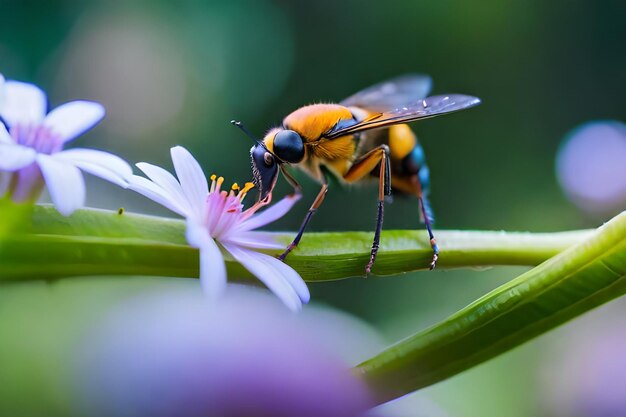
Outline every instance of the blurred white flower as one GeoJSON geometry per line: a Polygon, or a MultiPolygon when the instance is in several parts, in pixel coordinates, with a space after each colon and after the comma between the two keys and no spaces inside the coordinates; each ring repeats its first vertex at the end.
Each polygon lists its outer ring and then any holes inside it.
{"type": "Polygon", "coordinates": [[[81,170],[97,176],[126,188],[125,177],[132,175],[132,170],[128,164],[118,157],[109,153],[90,149],[80,149],[62,150],[64,145],[86,131],[90,129],[104,117],[105,109],[98,103],[87,101],[74,101],[61,105],[46,115],[47,103],[45,93],[34,85],[15,81],[5,81],[0,75],[0,97],[0,173],[4,177],[0,184],[0,196],[7,193],[16,202],[38,199],[45,183],[55,206],[63,215],[68,215],[85,203],[85,185],[81,170]]]}
{"type": "Polygon", "coordinates": [[[243,211],[243,200],[253,184],[248,182],[241,190],[236,183],[229,192],[221,190],[224,179],[212,176],[210,190],[206,178],[198,162],[185,148],[178,146],[171,149],[171,156],[178,179],[162,168],[144,162],[136,164],[151,180],[138,176],[129,177],[129,188],[145,196],[184,217],[187,222],[186,238],[189,244],[200,249],[200,279],[205,292],[213,299],[223,292],[226,286],[226,270],[223,257],[216,241],[236,260],[257,277],[292,310],[297,311],[310,299],[308,288],[296,271],[274,257],[258,252],[254,249],[284,249],[284,245],[278,243],[266,232],[253,231],[278,219],[287,213],[299,197],[289,196],[258,214],[254,214],[269,202],[258,202],[243,211]]]}
{"type": "Polygon", "coordinates": [[[568,198],[587,213],[601,215],[614,214],[624,209],[626,205],[626,124],[614,121],[599,121],[585,124],[568,135],[558,154],[556,167],[558,179],[568,198]]]}

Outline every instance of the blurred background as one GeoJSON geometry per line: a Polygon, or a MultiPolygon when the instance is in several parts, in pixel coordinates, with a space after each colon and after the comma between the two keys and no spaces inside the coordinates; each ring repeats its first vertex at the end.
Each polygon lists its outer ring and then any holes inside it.
{"type": "MultiPolygon", "coordinates": [[[[170,168],[169,148],[180,143],[193,152],[208,174],[215,172],[240,183],[250,178],[249,140],[228,123],[233,117],[241,120],[259,136],[293,110],[307,103],[338,101],[371,84],[407,72],[423,72],[434,77],[434,93],[464,93],[481,97],[483,105],[471,110],[414,124],[431,169],[431,199],[438,228],[550,231],[595,227],[626,207],[626,136],[623,123],[626,70],[624,50],[626,5],[623,1],[457,0],[367,2],[359,1],[117,1],[101,2],[0,0],[0,71],[6,78],[32,82],[47,90],[51,106],[79,98],[101,101],[109,111],[103,123],[76,141],[75,145],[109,150],[133,162],[146,161],[170,168]]],[[[594,390],[582,384],[589,374],[565,372],[572,368],[560,353],[573,343],[567,337],[587,338],[597,323],[624,317],[626,302],[617,301],[497,359],[422,392],[447,416],[599,416],[593,406],[579,406],[571,399],[594,390]],[[562,392],[564,379],[569,381],[569,394],[562,392]]],[[[388,341],[404,337],[449,315],[491,289],[522,272],[523,268],[499,268],[486,271],[441,271],[413,273],[391,279],[354,279],[311,286],[314,303],[341,310],[364,320],[388,341]]],[[[309,230],[373,230],[375,215],[375,188],[332,189],[309,230]]],[[[88,206],[170,215],[144,199],[97,180],[89,181],[88,206]]],[[[386,210],[385,228],[419,228],[417,204],[414,200],[398,198],[386,210]]],[[[273,229],[295,230],[319,187],[298,172],[306,198],[273,229]]],[[[598,349],[575,350],[570,363],[586,363],[598,349]]],[[[613,349],[617,361],[626,362],[624,349],[613,349]]],[[[15,303],[12,314],[28,314],[15,303]]],[[[283,180],[278,193],[290,191],[283,180]]],[[[5,308],[5,324],[13,318],[5,308]]]]}

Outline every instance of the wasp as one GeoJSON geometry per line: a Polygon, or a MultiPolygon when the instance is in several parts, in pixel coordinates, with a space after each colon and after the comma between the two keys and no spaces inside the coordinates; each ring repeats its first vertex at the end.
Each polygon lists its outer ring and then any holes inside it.
{"type": "MultiPolygon", "coordinates": [[[[429,184],[429,170],[421,147],[415,134],[406,123],[450,113],[479,105],[480,99],[467,95],[455,94],[428,96],[433,82],[429,76],[418,74],[409,74],[385,81],[360,91],[337,104],[314,104],[301,107],[285,117],[280,127],[273,128],[250,149],[254,183],[259,189],[259,202],[270,199],[280,171],[297,193],[301,193],[301,187],[286,167],[292,165],[301,169],[320,184],[321,188],[306,215],[294,240],[279,257],[282,261],[299,243],[309,222],[322,203],[328,190],[330,175],[345,184],[362,182],[368,179],[378,179],[377,217],[370,257],[365,269],[366,275],[370,273],[379,248],[383,219],[385,197],[394,192],[415,196],[420,206],[419,217],[427,229],[433,253],[430,269],[435,268],[439,255],[439,251],[432,229],[433,216],[428,202],[429,184]]],[[[254,139],[240,122],[231,121],[238,126],[254,139]]]]}

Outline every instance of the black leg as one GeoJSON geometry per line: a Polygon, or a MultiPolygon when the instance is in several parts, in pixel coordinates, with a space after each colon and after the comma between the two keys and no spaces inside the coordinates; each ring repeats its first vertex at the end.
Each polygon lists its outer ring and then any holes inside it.
{"type": "Polygon", "coordinates": [[[346,182],[351,183],[356,182],[370,174],[378,165],[379,169],[379,189],[376,226],[373,242],[370,255],[370,259],[365,269],[366,275],[370,273],[378,252],[380,244],[380,236],[383,224],[385,195],[391,195],[391,177],[389,153],[389,149],[387,145],[380,145],[354,161],[347,173],[343,177],[346,182]]]}
{"type": "Polygon", "coordinates": [[[286,258],[289,253],[297,246],[301,239],[305,230],[313,215],[321,205],[324,200],[326,194],[328,189],[328,184],[326,176],[324,174],[324,182],[316,198],[306,214],[304,219],[294,240],[290,243],[286,249],[278,258],[282,261],[286,258]]]}
{"type": "Polygon", "coordinates": [[[433,234],[432,229],[431,223],[426,211],[423,199],[422,197],[419,197],[419,200],[423,216],[424,216],[424,222],[428,232],[430,241],[430,244],[433,251],[433,257],[430,266],[430,270],[433,270],[436,266],[438,260],[439,254],[439,249],[433,234]]]}
{"type": "Polygon", "coordinates": [[[439,249],[435,238],[432,230],[432,226],[430,217],[427,209],[426,208],[426,204],[423,196],[421,184],[417,176],[415,176],[414,181],[416,184],[416,188],[418,188],[417,197],[419,201],[421,213],[423,218],[424,223],[429,234],[430,244],[433,251],[433,255],[432,260],[430,264],[430,270],[435,269],[439,256],[439,249]]]}
{"type": "Polygon", "coordinates": [[[383,148],[383,156],[380,162],[379,185],[379,190],[376,225],[375,233],[370,255],[370,259],[365,269],[366,275],[370,273],[378,252],[380,244],[380,235],[382,230],[384,213],[384,203],[385,195],[391,195],[391,181],[390,168],[389,153],[383,148]]]}

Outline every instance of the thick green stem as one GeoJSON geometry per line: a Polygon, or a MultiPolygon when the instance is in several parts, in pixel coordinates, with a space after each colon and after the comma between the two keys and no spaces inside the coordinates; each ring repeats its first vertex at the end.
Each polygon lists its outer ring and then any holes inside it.
{"type": "MultiPolygon", "coordinates": [[[[601,304],[626,293],[626,212],[596,230],[542,234],[490,232],[436,231],[442,252],[438,268],[475,267],[500,265],[540,265],[488,294],[444,321],[401,342],[358,366],[355,370],[376,392],[378,402],[385,402],[447,378],[509,350],[601,304]]],[[[61,216],[51,207],[37,206],[32,210],[23,210],[4,216],[14,224],[0,223],[0,280],[52,279],[80,275],[153,275],[183,277],[198,277],[198,253],[185,244],[183,221],[99,210],[82,210],[67,218],[61,216]]],[[[345,232],[341,233],[310,233],[287,260],[307,281],[322,281],[362,275],[369,253],[372,236],[370,232],[345,232]]],[[[381,249],[373,272],[378,275],[391,275],[429,267],[432,254],[426,233],[419,231],[397,231],[384,231],[381,249]]],[[[227,264],[231,277],[248,277],[242,267],[229,260],[227,264]]],[[[276,233],[276,239],[286,244],[292,239],[292,234],[276,233]]]]}
{"type": "Polygon", "coordinates": [[[486,295],[442,322],[414,335],[361,364],[356,369],[378,395],[378,402],[384,402],[438,382],[492,358],[529,340],[591,309],[626,293],[626,211],[609,222],[590,237],[486,295]]]}
{"type": "MultiPolygon", "coordinates": [[[[70,276],[99,275],[143,275],[185,277],[198,277],[198,251],[186,245],[184,234],[184,222],[179,220],[91,209],[79,211],[69,217],[60,216],[51,206],[36,206],[32,214],[32,222],[24,233],[12,232],[0,240],[0,280],[52,279],[70,276]]],[[[436,231],[441,253],[438,269],[500,265],[536,265],[589,236],[593,231],[583,231],[533,234],[527,233],[448,231],[436,231]]],[[[371,247],[372,232],[342,232],[338,233],[307,233],[300,246],[287,258],[287,263],[294,267],[306,281],[325,281],[363,275],[371,247]]],[[[376,275],[392,275],[422,269],[428,269],[432,254],[426,233],[422,231],[392,230],[383,232],[381,249],[372,272],[376,275]]],[[[246,278],[248,274],[241,266],[227,257],[228,276],[246,278]]],[[[286,244],[291,241],[293,235],[289,233],[276,233],[276,239],[286,244]]]]}

